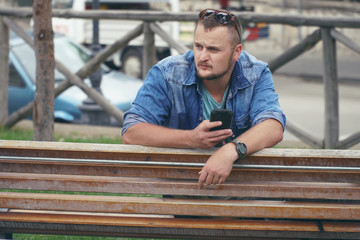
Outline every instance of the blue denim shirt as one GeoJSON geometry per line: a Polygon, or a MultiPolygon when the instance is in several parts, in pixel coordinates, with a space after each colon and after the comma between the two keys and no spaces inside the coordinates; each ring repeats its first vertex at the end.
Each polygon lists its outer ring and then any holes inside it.
{"type": "MultiPolygon", "coordinates": [[[[203,103],[199,80],[196,76],[196,70],[193,51],[189,51],[182,55],[169,57],[159,62],[149,71],[143,84],[138,93],[131,109],[125,113],[122,135],[126,132],[128,128],[136,124],[144,122],[164,126],[169,128],[189,130],[197,127],[203,120],[203,103]]],[[[282,111],[278,102],[278,95],[275,93],[272,76],[267,64],[258,60],[243,50],[240,56],[236,63],[231,77],[230,88],[226,102],[226,108],[233,110],[234,116],[232,126],[233,138],[238,136],[253,126],[267,119],[275,119],[279,121],[285,130],[286,118],[282,111]]]]}

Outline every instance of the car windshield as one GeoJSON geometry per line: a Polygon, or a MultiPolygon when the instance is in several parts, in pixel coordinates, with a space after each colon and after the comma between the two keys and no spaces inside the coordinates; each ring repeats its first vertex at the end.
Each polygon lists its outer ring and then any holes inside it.
{"type": "MultiPolygon", "coordinates": [[[[65,65],[71,72],[76,73],[91,57],[90,52],[86,48],[72,42],[67,38],[62,36],[54,38],[55,57],[57,61],[58,61],[65,65]]],[[[35,54],[32,48],[26,44],[22,44],[16,46],[12,49],[14,54],[15,54],[21,63],[32,80],[35,82],[36,76],[36,65],[35,54]]],[[[56,81],[60,81],[65,79],[64,75],[59,72],[60,71],[55,70],[55,75],[54,77],[56,81]]],[[[108,71],[105,66],[102,65],[103,71],[108,71]]]]}

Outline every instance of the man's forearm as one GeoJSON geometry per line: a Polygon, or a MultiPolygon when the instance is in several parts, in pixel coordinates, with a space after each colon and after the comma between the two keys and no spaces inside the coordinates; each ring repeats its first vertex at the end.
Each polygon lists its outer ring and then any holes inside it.
{"type": "Polygon", "coordinates": [[[274,119],[268,119],[264,121],[253,127],[238,137],[237,139],[245,143],[247,147],[247,153],[249,154],[255,152],[264,148],[270,147],[276,144],[282,140],[283,136],[283,128],[280,122],[274,119]]]}
{"type": "Polygon", "coordinates": [[[140,123],[130,127],[123,135],[123,143],[128,144],[134,144],[147,146],[160,147],[186,148],[191,148],[189,141],[189,131],[185,130],[171,129],[160,126],[147,123],[140,123]]]}

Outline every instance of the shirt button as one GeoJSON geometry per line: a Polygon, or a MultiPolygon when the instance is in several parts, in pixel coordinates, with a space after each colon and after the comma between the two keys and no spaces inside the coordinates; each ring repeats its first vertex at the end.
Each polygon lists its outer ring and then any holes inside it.
{"type": "Polygon", "coordinates": [[[199,120],[202,121],[202,117],[200,117],[199,120]]]}

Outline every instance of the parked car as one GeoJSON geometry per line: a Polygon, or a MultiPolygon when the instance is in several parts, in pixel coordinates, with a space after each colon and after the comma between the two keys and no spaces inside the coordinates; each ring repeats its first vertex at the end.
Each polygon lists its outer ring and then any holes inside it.
{"type": "MultiPolygon", "coordinates": [[[[8,106],[9,115],[10,114],[32,101],[34,97],[36,85],[36,62],[34,50],[15,34],[11,32],[10,37],[9,69],[8,106]]],[[[134,100],[138,90],[143,84],[142,80],[128,76],[120,72],[110,70],[104,64],[101,68],[103,74],[100,88],[104,96],[113,104],[122,111],[127,111],[131,106],[133,100],[134,100]]],[[[76,43],[69,38],[63,35],[55,34],[54,41],[54,46],[55,58],[62,63],[74,73],[76,73],[91,57],[91,52],[81,45],[76,43]]],[[[79,107],[88,96],[76,86],[72,86],[57,97],[54,103],[54,120],[60,122],[80,122],[81,116],[81,111],[79,107]]],[[[55,87],[66,78],[61,73],[55,70],[55,87]]],[[[84,79],[85,83],[91,86],[89,79],[84,79]]]]}
{"type": "MultiPolygon", "coordinates": [[[[125,74],[136,77],[142,78],[142,69],[143,61],[142,57],[144,34],[128,42],[129,44],[114,54],[108,59],[107,63],[110,67],[121,69],[125,74]]],[[[142,11],[155,11],[178,12],[180,8],[179,4],[180,0],[99,0],[99,9],[113,11],[111,10],[142,11]]],[[[52,23],[54,31],[65,35],[79,43],[88,46],[92,44],[92,33],[93,31],[91,19],[71,18],[62,18],[52,17],[52,23]]],[[[111,44],[125,36],[132,30],[141,23],[141,21],[116,19],[102,19],[99,22],[99,41],[102,46],[106,46],[111,44]]],[[[93,0],[52,0],[53,9],[82,11],[92,10],[93,0]]],[[[172,54],[177,54],[177,52],[170,48],[167,42],[163,40],[160,36],[155,35],[156,57],[159,60],[172,54]]],[[[170,22],[166,21],[159,23],[161,28],[169,34],[174,39],[178,42],[180,31],[180,22],[170,22]]]]}

